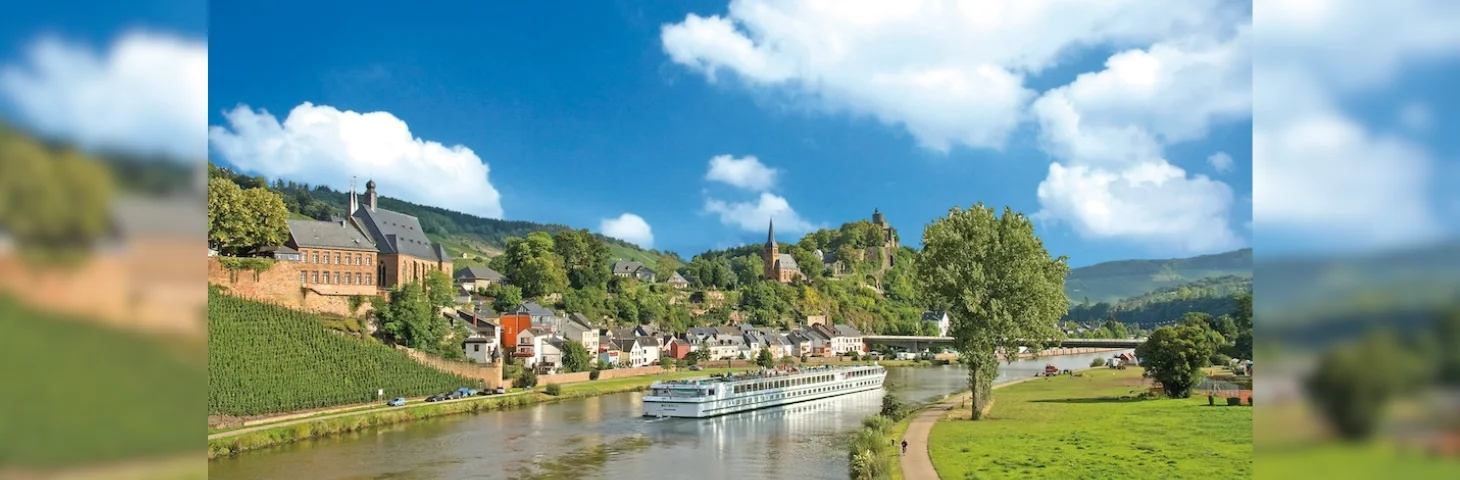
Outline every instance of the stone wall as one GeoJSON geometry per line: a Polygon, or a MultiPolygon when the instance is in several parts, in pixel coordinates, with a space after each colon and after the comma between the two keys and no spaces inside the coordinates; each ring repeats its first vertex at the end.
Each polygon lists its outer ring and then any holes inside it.
{"type": "Polygon", "coordinates": [[[0,294],[8,294],[37,309],[71,315],[78,319],[145,332],[199,336],[206,336],[206,287],[201,281],[201,255],[190,257],[183,253],[201,250],[197,242],[146,238],[115,250],[98,252],[70,267],[49,267],[33,265],[16,255],[0,252],[0,294]]]}
{"type": "Polygon", "coordinates": [[[485,388],[492,389],[502,386],[511,386],[504,384],[502,376],[502,366],[501,362],[485,364],[448,360],[404,347],[398,346],[396,348],[405,352],[414,360],[424,365],[441,371],[458,375],[463,377],[482,381],[485,388]]]}
{"type": "Polygon", "coordinates": [[[364,315],[372,309],[368,296],[378,292],[374,286],[344,285],[300,285],[300,271],[308,269],[304,263],[289,261],[277,261],[268,270],[258,273],[247,270],[230,271],[223,266],[217,257],[208,258],[208,283],[225,287],[231,295],[275,304],[290,308],[312,312],[354,317],[364,315]],[[366,296],[357,310],[351,311],[349,298],[353,295],[366,296]]]}
{"type": "MultiPolygon", "coordinates": [[[[643,367],[613,369],[600,371],[599,380],[604,380],[657,374],[665,371],[659,366],[647,366],[643,367]]],[[[590,380],[590,372],[577,372],[573,373],[564,373],[552,375],[543,375],[538,377],[538,385],[543,386],[550,383],[561,384],[585,382],[590,380]]]]}

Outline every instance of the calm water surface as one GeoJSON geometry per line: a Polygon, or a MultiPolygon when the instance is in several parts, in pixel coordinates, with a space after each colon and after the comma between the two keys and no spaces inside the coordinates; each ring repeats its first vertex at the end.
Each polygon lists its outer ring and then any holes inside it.
{"type": "MultiPolygon", "coordinates": [[[[865,417],[878,412],[883,392],[875,391],[709,419],[651,419],[641,417],[641,393],[624,393],[472,415],[453,416],[273,448],[210,462],[209,479],[423,479],[694,478],[698,479],[791,478],[846,478],[848,466],[844,445],[865,417]]],[[[966,389],[966,371],[957,366],[890,368],[885,388],[906,400],[930,401],[966,389]]],[[[1035,375],[1048,363],[1071,369],[1087,367],[1094,357],[1108,358],[1119,351],[1028,360],[1002,366],[997,383],[1035,375]]]]}

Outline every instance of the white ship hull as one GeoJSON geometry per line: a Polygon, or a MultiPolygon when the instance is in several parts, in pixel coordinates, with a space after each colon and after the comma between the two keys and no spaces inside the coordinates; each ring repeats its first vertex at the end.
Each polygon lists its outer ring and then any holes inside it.
{"type": "Polygon", "coordinates": [[[667,417],[706,418],[747,411],[786,405],[867,391],[881,389],[887,373],[879,367],[855,367],[773,377],[755,378],[739,381],[725,381],[691,384],[672,382],[660,382],[651,386],[650,393],[643,400],[644,416],[667,417]],[[759,388],[746,386],[777,381],[785,385],[777,385],[773,388],[759,388]],[[737,386],[752,390],[737,393],[737,386]],[[830,377],[825,381],[811,381],[815,379],[830,377]],[[694,392],[690,396],[684,392],[694,392]]]}

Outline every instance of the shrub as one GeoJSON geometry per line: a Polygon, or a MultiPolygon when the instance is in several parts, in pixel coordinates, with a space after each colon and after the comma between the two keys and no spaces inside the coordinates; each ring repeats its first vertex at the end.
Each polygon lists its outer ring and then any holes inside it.
{"type": "Polygon", "coordinates": [[[531,369],[524,369],[522,375],[514,381],[514,387],[521,388],[534,387],[537,383],[537,375],[535,371],[531,369]]]}
{"type": "Polygon", "coordinates": [[[1231,364],[1231,358],[1224,354],[1218,353],[1211,356],[1211,362],[1213,366],[1218,366],[1229,367],[1231,364]]]}
{"type": "Polygon", "coordinates": [[[551,383],[547,384],[544,390],[548,395],[557,396],[561,394],[562,388],[560,384],[551,383]]]}
{"type": "Polygon", "coordinates": [[[596,380],[599,378],[600,374],[600,370],[599,369],[595,369],[590,371],[589,378],[591,380],[596,380]]]}
{"type": "Polygon", "coordinates": [[[901,401],[901,400],[891,393],[887,393],[883,396],[881,409],[879,415],[894,422],[899,421],[905,416],[908,410],[908,406],[901,401]]]}
{"type": "Polygon", "coordinates": [[[1097,357],[1090,362],[1090,367],[1098,367],[1105,366],[1107,362],[1106,359],[1097,357]]]}

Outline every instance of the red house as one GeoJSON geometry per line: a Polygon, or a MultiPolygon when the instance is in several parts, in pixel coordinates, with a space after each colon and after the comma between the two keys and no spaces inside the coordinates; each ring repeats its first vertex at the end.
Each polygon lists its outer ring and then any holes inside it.
{"type": "Polygon", "coordinates": [[[666,346],[668,355],[676,359],[684,359],[691,351],[691,345],[683,339],[679,338],[675,338],[666,346]]]}
{"type": "Polygon", "coordinates": [[[505,313],[501,316],[500,321],[501,344],[503,348],[509,351],[516,351],[517,337],[519,333],[532,327],[531,315],[520,309],[511,313],[505,313]]]}

